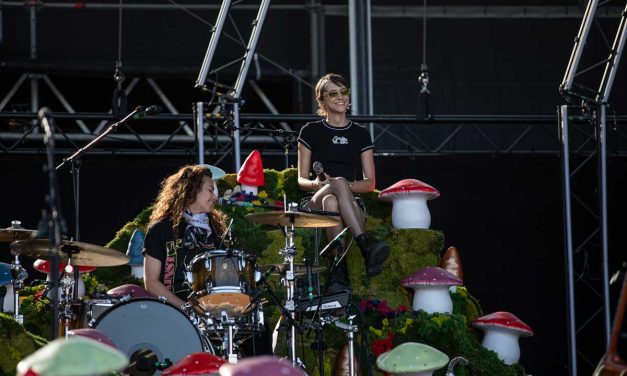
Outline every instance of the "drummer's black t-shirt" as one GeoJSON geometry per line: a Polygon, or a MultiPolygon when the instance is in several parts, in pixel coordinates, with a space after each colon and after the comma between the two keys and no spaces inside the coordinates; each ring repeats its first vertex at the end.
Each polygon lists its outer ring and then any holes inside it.
{"type": "MultiPolygon", "coordinates": [[[[171,291],[181,299],[186,300],[192,288],[186,279],[186,265],[197,255],[207,250],[205,249],[191,249],[183,246],[183,239],[186,223],[181,223],[177,236],[175,238],[171,222],[168,220],[156,222],[148,228],[145,238],[142,253],[144,256],[147,254],[161,262],[162,267],[160,275],[160,281],[171,291]]],[[[211,237],[215,245],[215,237],[211,237]]]]}

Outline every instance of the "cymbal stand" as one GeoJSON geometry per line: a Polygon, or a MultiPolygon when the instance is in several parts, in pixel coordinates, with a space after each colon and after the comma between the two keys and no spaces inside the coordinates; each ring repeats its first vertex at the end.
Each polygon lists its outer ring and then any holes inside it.
{"type": "Polygon", "coordinates": [[[71,258],[69,258],[59,285],[61,289],[61,297],[59,300],[59,317],[63,324],[63,334],[65,338],[68,338],[69,334],[70,323],[73,316],[72,305],[72,300],[75,283],[73,270],[74,268],[71,264],[71,258]]]}
{"type": "Polygon", "coordinates": [[[354,365],[354,345],[355,335],[359,330],[359,326],[354,324],[353,321],[356,316],[354,315],[348,315],[348,323],[346,323],[339,321],[339,318],[331,315],[321,315],[319,320],[322,326],[333,323],[336,327],[346,332],[347,333],[347,337],[349,356],[349,376],[356,376],[356,371],[354,365]]]}
{"type": "MultiPolygon", "coordinates": [[[[19,299],[19,292],[24,286],[24,281],[28,276],[27,272],[20,263],[19,254],[15,253],[14,257],[14,261],[11,265],[11,269],[13,294],[14,312],[13,317],[18,323],[23,324],[23,316],[19,312],[19,308],[20,304],[19,299]]],[[[15,221],[11,221],[11,228],[16,229],[22,229],[21,225],[21,221],[13,220],[15,221]]],[[[18,240],[18,232],[15,232],[13,236],[13,241],[18,240]]]]}
{"type": "MultiPolygon", "coordinates": [[[[295,320],[295,305],[294,296],[295,286],[294,263],[294,257],[298,253],[294,243],[295,229],[293,222],[291,225],[285,227],[285,232],[286,236],[285,243],[285,248],[280,250],[279,253],[284,256],[284,263],[289,265],[289,267],[286,271],[286,275],[284,281],[286,288],[286,300],[285,307],[289,312],[289,316],[291,319],[289,323],[290,327],[289,336],[289,357],[294,367],[299,367],[299,361],[296,354],[296,326],[293,324],[295,320]]],[[[291,203],[286,208],[286,212],[294,211],[298,211],[297,204],[291,203]]]]}

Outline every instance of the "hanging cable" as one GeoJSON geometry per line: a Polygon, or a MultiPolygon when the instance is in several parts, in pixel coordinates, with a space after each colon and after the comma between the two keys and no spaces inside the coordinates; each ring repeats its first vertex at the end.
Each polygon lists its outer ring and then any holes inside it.
{"type": "Polygon", "coordinates": [[[122,45],[123,15],[123,0],[119,0],[118,27],[118,42],[117,59],[115,64],[114,81],[116,86],[113,92],[112,105],[112,113],[114,117],[119,118],[127,113],[127,98],[125,90],[123,88],[123,83],[125,80],[125,75],[122,69],[122,45]]]}
{"type": "Polygon", "coordinates": [[[423,28],[422,53],[422,62],[420,68],[421,72],[418,78],[421,84],[420,93],[420,98],[422,99],[423,107],[423,115],[424,119],[428,120],[432,120],[432,115],[430,111],[430,92],[428,88],[429,80],[427,62],[427,0],[423,0],[423,11],[422,24],[423,28]]]}

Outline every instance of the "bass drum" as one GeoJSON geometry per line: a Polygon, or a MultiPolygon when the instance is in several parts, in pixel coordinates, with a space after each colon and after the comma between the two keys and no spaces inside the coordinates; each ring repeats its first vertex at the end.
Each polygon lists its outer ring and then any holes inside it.
{"type": "Polygon", "coordinates": [[[155,361],[164,362],[166,358],[175,363],[187,355],[191,353],[204,351],[203,341],[198,331],[186,314],[174,307],[155,298],[136,298],[118,304],[106,311],[96,320],[93,327],[105,333],[121,351],[129,357],[132,363],[140,357],[148,357],[153,364],[155,361]],[[153,357],[150,352],[154,353],[153,357]]]}

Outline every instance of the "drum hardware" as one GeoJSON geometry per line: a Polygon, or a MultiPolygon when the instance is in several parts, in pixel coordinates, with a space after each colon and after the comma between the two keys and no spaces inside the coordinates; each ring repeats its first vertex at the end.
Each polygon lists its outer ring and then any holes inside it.
{"type": "MultiPolygon", "coordinates": [[[[24,286],[24,280],[28,277],[28,273],[20,263],[19,254],[14,253],[14,259],[10,266],[10,284],[12,288],[12,300],[13,314],[12,316],[18,323],[23,324],[23,316],[19,312],[19,292],[24,286]]],[[[19,220],[11,220],[11,226],[5,229],[0,229],[0,242],[13,242],[20,240],[27,239],[34,235],[36,231],[23,228],[19,220]]],[[[9,292],[7,287],[7,290],[0,305],[0,311],[4,311],[6,305],[8,309],[10,304],[5,304],[6,295],[9,292]]],[[[9,275],[7,275],[3,277],[9,277],[9,275]]],[[[4,279],[1,275],[0,279],[4,279]]]]}

